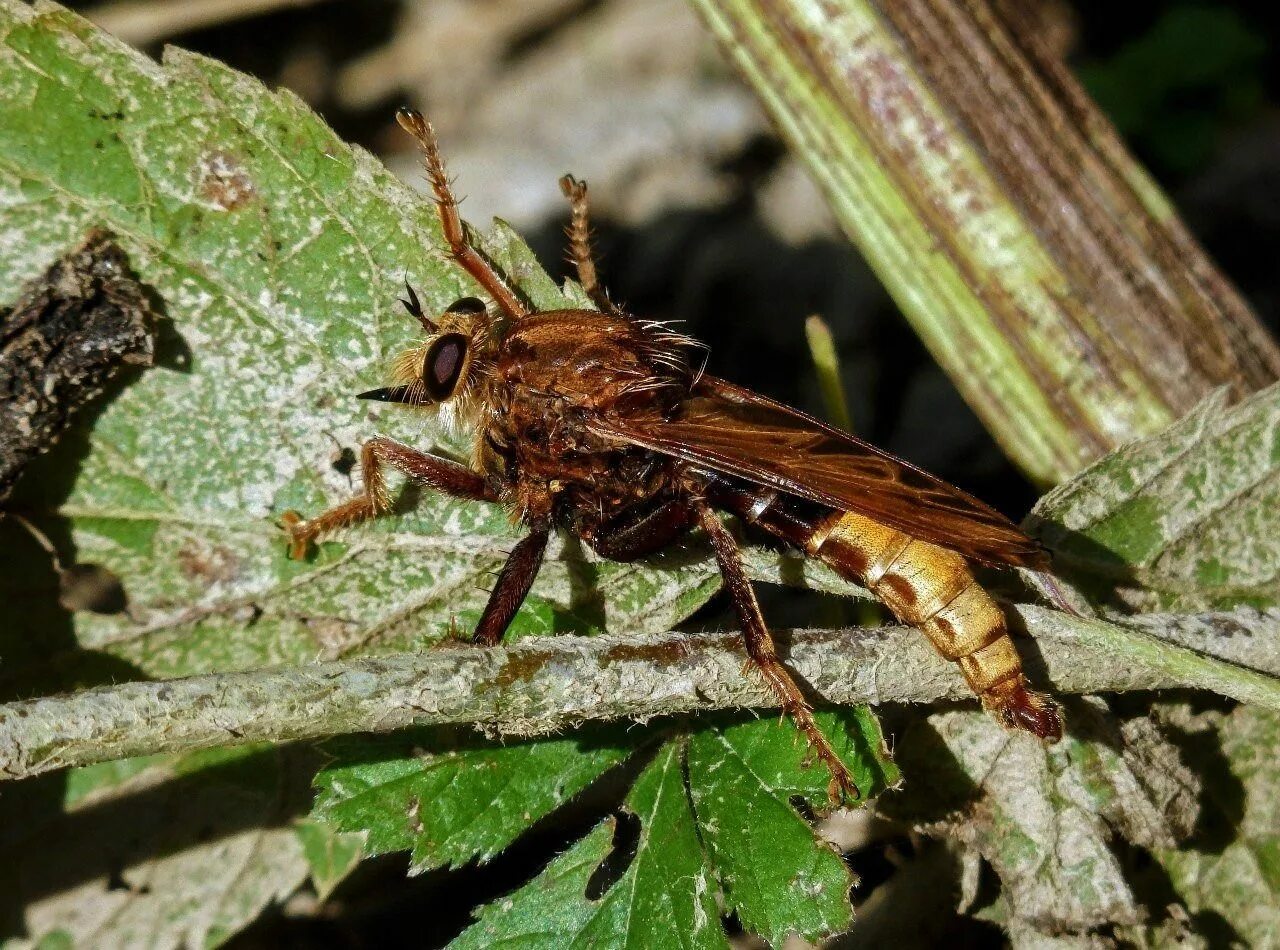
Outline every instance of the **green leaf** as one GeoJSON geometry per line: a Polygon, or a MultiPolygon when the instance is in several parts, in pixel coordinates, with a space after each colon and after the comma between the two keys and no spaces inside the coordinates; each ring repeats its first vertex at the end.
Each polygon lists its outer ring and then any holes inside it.
{"type": "Polygon", "coordinates": [[[1280,599],[1280,386],[1273,386],[1228,409],[1220,392],[1166,431],[1115,451],[1042,499],[1028,520],[1034,531],[1054,552],[1056,569],[1064,571],[1094,602],[1141,610],[1194,611],[1245,605],[1268,606],[1280,599]]]}
{"type": "Polygon", "coordinates": [[[301,846],[310,871],[311,880],[320,899],[326,900],[338,885],[356,868],[366,855],[365,840],[366,836],[362,833],[343,833],[322,822],[310,819],[302,819],[293,826],[301,846]]]}
{"type": "MultiPolygon", "coordinates": [[[[639,844],[628,870],[603,896],[587,897],[587,886],[610,851],[603,825],[521,890],[483,909],[458,946],[511,942],[521,946],[690,946],[723,945],[715,904],[707,900],[719,888],[744,925],[779,943],[789,931],[815,937],[845,930],[852,917],[848,894],[853,881],[849,870],[830,846],[820,840],[797,810],[807,798],[813,807],[826,808],[828,778],[822,767],[805,768],[805,745],[790,725],[770,719],[711,726],[666,743],[627,797],[627,810],[640,820],[639,844]],[[687,779],[679,773],[681,757],[686,758],[687,779]]],[[[820,722],[869,797],[898,780],[898,772],[887,755],[877,721],[862,709],[819,714],[820,722]]]]}
{"type": "Polygon", "coordinates": [[[689,806],[681,765],[682,743],[668,743],[639,778],[627,798],[626,809],[641,822],[634,855],[624,873],[598,898],[588,891],[609,855],[614,821],[605,822],[552,864],[536,879],[506,899],[491,904],[480,912],[478,921],[452,944],[453,948],[488,947],[500,944],[527,948],[608,947],[665,948],[727,948],[714,898],[713,876],[705,860],[689,806]]]}
{"type": "MultiPolygon", "coordinates": [[[[800,768],[804,742],[791,725],[770,718],[696,732],[689,740],[688,762],[690,791],[702,836],[718,874],[727,905],[737,910],[742,924],[778,947],[789,931],[813,940],[848,928],[852,914],[848,896],[854,880],[847,866],[833,850],[816,840],[813,831],[797,811],[794,799],[805,799],[819,806],[825,805],[828,776],[822,767],[800,768]]],[[[851,711],[819,715],[819,720],[845,762],[849,764],[864,795],[873,795],[898,780],[896,768],[883,755],[878,725],[868,711],[851,711]]]]}
{"type": "Polygon", "coordinates": [[[334,827],[366,834],[365,851],[371,855],[411,849],[413,871],[487,860],[503,850],[529,826],[570,799],[634,750],[637,740],[617,730],[590,730],[568,738],[500,744],[467,735],[436,730],[329,744],[341,763],[322,770],[316,780],[319,791],[312,814],[334,827]]]}

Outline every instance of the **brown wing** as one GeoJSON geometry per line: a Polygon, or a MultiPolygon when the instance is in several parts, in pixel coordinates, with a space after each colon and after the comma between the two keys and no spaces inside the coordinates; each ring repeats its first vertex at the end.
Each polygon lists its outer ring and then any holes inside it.
{"type": "Polygon", "coordinates": [[[906,462],[806,414],[719,379],[704,376],[677,418],[610,419],[597,424],[600,431],[643,447],[839,509],[858,513],[906,533],[987,564],[1040,567],[1044,559],[1043,549],[1004,516],[972,496],[906,462]]]}

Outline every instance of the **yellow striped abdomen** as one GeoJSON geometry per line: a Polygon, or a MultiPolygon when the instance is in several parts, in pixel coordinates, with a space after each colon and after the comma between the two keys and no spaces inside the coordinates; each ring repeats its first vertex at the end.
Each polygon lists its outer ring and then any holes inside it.
{"type": "Polygon", "coordinates": [[[974,692],[1009,724],[1048,738],[1057,738],[1061,729],[1055,706],[1045,698],[1027,690],[1019,656],[1009,636],[1004,615],[989,594],[978,584],[967,561],[957,553],[909,536],[890,527],[855,513],[835,512],[819,523],[806,546],[809,554],[828,563],[843,574],[859,580],[903,622],[921,629],[942,656],[957,663],[974,692]]]}

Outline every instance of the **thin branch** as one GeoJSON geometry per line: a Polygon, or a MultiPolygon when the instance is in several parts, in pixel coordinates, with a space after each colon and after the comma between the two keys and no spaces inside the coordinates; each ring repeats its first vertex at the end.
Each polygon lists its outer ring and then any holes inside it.
{"type": "MultiPolygon", "coordinates": [[[[470,723],[491,734],[532,735],[557,731],[586,720],[629,718],[773,705],[773,694],[760,683],[742,676],[743,654],[736,634],[662,634],[623,638],[617,636],[532,638],[491,651],[457,644],[420,653],[146,683],[130,683],[0,706],[0,776],[14,780],[55,769],[153,753],[173,752],[262,741],[279,742],[357,732],[384,732],[415,725],[470,723]]],[[[1016,610],[1036,639],[1020,641],[1034,678],[1062,694],[1195,687],[1280,710],[1280,680],[1248,668],[1202,655],[1138,631],[1025,605],[1016,610]]],[[[960,700],[970,695],[954,666],[938,658],[914,629],[894,627],[798,632],[790,639],[789,662],[818,698],[834,704],[960,700]]],[[[1276,616],[1263,613],[1259,643],[1275,642],[1276,616]]]]}

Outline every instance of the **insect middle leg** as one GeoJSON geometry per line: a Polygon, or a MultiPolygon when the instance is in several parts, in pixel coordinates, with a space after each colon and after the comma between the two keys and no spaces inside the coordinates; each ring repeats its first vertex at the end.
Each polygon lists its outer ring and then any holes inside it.
{"type": "Polygon", "coordinates": [[[570,255],[575,265],[581,285],[590,298],[602,312],[620,315],[624,314],[610,299],[600,283],[590,241],[589,207],[587,183],[567,173],[559,181],[562,192],[571,202],[571,222],[567,230],[570,246],[570,255]]]}
{"type": "Polygon", "coordinates": [[[453,194],[433,127],[418,111],[402,107],[397,113],[398,124],[416,138],[422,150],[425,172],[435,197],[443,233],[453,259],[469,273],[507,314],[513,317],[524,317],[528,312],[501,274],[470,245],[460,217],[457,200],[453,194]]]}
{"type": "Polygon", "coordinates": [[[778,698],[785,713],[790,716],[807,740],[811,750],[827,768],[831,777],[827,793],[833,803],[860,798],[860,794],[852,775],[833,749],[815,721],[811,707],[788,670],[778,657],[773,639],[766,626],[752,587],[743,567],[735,540],[713,510],[700,501],[695,509],[700,523],[710,537],[717,562],[741,623],[750,666],[759,673],[778,698]]]}
{"type": "Polygon", "coordinates": [[[517,543],[502,568],[473,635],[472,642],[479,646],[495,646],[499,644],[518,609],[527,596],[540,569],[549,536],[549,526],[536,524],[530,534],[517,543]]]}
{"type": "Polygon", "coordinates": [[[304,556],[309,545],[321,536],[333,530],[377,517],[391,509],[382,471],[383,466],[390,466],[414,481],[455,497],[472,500],[497,501],[481,475],[458,463],[421,452],[389,438],[375,436],[362,445],[360,466],[363,488],[361,494],[310,519],[304,519],[294,511],[285,512],[282,521],[291,539],[290,555],[296,559],[304,556]]]}

